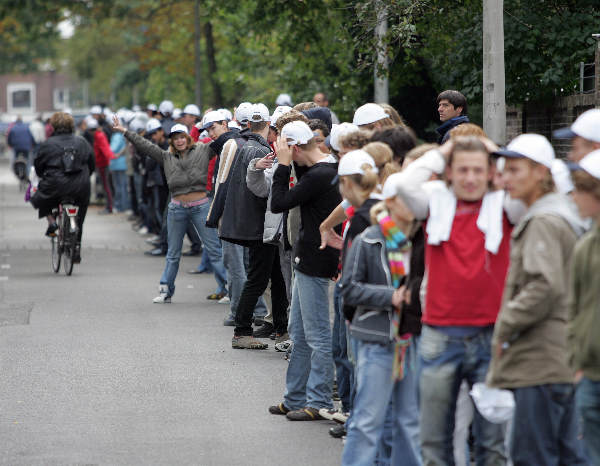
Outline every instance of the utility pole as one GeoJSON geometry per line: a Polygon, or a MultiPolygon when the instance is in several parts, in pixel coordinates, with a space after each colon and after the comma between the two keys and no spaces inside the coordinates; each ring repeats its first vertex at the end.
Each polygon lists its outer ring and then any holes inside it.
{"type": "Polygon", "coordinates": [[[201,81],[200,40],[201,35],[200,28],[200,0],[195,0],[194,7],[194,59],[195,81],[195,100],[196,104],[202,113],[202,81],[201,81]]]}
{"type": "Polygon", "coordinates": [[[483,129],[494,142],[501,144],[506,144],[506,114],[505,91],[504,44],[503,17],[503,0],[483,0],[483,129]]]}
{"type": "Polygon", "coordinates": [[[377,57],[374,69],[374,97],[375,103],[389,103],[388,68],[388,58],[384,39],[387,33],[387,7],[380,0],[377,4],[377,24],[375,28],[376,48],[377,57]]]}

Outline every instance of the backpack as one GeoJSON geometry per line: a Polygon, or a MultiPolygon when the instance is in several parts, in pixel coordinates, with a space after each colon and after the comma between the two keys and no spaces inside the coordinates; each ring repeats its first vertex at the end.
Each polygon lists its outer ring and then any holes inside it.
{"type": "Polygon", "coordinates": [[[81,161],[78,155],[77,151],[75,147],[70,146],[63,148],[62,159],[63,172],[68,175],[78,173],[82,170],[81,161]]]}

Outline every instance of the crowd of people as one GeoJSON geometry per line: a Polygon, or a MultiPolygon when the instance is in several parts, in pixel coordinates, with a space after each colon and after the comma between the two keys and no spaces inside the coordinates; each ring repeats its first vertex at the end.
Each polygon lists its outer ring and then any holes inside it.
{"type": "MultiPolygon", "coordinates": [[[[542,465],[600,464],[600,295],[594,285],[600,271],[600,108],[587,111],[554,137],[571,139],[570,161],[558,159],[550,142],[540,134],[522,134],[500,148],[467,115],[467,101],[459,91],[448,90],[438,94],[439,143],[423,145],[391,105],[367,103],[357,108],[351,122],[339,122],[323,93],[293,107],[290,95],[281,95],[272,114],[264,103],[241,102],[233,112],[221,109],[203,112],[193,103],[178,111],[169,100],[142,111],[121,109],[114,114],[96,105],[79,128],[88,143],[85,175],[95,171],[105,194],[105,213],[128,212],[139,233],[149,235],[154,247],[148,254],[167,257],[154,303],[166,305],[174,299],[181,254],[201,256],[200,265],[190,273],[213,273],[217,290],[206,298],[229,304],[223,324],[233,327],[232,349],[265,350],[270,338],[289,360],[282,395],[267,411],[294,421],[335,420],[330,435],[344,439],[342,465],[542,465]],[[181,253],[186,233],[191,240],[192,250],[181,253]],[[509,406],[499,405],[508,396],[509,406]]],[[[59,130],[41,146],[64,147],[64,135],[75,128],[63,112],[49,121],[59,130]]],[[[34,162],[41,182],[31,202],[58,198],[44,190],[44,166],[34,162]]],[[[56,231],[49,217],[48,235],[56,231]]]]}

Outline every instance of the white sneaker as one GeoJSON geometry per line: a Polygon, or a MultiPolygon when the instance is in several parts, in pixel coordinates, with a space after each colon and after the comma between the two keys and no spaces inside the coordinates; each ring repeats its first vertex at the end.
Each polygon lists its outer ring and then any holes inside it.
{"type": "Polygon", "coordinates": [[[218,303],[221,304],[230,304],[230,298],[227,296],[225,296],[219,300],[218,303]]]}
{"type": "Polygon", "coordinates": [[[288,340],[278,343],[275,344],[275,350],[281,352],[287,352],[287,350],[292,346],[292,342],[291,340],[288,340]]]}
{"type": "Polygon", "coordinates": [[[145,235],[148,234],[149,231],[147,227],[146,226],[142,226],[139,230],[136,231],[141,235],[145,235]]]}
{"type": "Polygon", "coordinates": [[[153,299],[153,303],[157,303],[161,304],[166,303],[171,303],[171,298],[168,294],[168,286],[166,285],[160,285],[159,288],[159,296],[153,299]]]}

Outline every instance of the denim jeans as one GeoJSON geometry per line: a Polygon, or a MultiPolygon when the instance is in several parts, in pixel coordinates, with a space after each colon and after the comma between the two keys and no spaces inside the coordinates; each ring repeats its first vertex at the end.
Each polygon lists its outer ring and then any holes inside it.
{"type": "MultiPolygon", "coordinates": [[[[246,278],[246,272],[248,261],[248,249],[240,245],[223,240],[222,242],[223,258],[224,265],[227,271],[229,289],[230,305],[230,318],[235,318],[235,314],[246,278]]],[[[267,313],[267,309],[264,300],[261,295],[254,310],[254,317],[264,317],[267,313]]]]}
{"type": "Polygon", "coordinates": [[[356,372],[356,394],[352,416],[348,422],[347,438],[342,457],[342,465],[370,466],[374,464],[381,465],[421,465],[419,447],[419,416],[417,402],[416,344],[413,339],[406,353],[404,378],[399,381],[393,380],[394,344],[384,345],[362,341],[358,341],[358,348],[356,372]]]}
{"type": "Polygon", "coordinates": [[[600,381],[594,381],[584,376],[577,386],[576,395],[576,403],[578,414],[582,422],[584,447],[587,457],[591,464],[600,465],[600,381]]]}
{"type": "Polygon", "coordinates": [[[288,332],[293,343],[292,350],[286,376],[286,390],[284,396],[284,404],[289,409],[295,410],[310,407],[317,409],[324,408],[332,408],[333,360],[331,346],[331,334],[329,318],[329,302],[328,293],[329,279],[310,276],[296,270],[294,276],[291,307],[288,326],[288,332]]]}
{"type": "MultiPolygon", "coordinates": [[[[421,446],[424,465],[447,465],[454,466],[453,439],[455,420],[456,403],[460,386],[463,379],[471,386],[477,382],[484,382],[491,357],[491,340],[493,327],[486,327],[473,336],[465,337],[452,337],[435,328],[424,325],[420,340],[420,365],[419,390],[421,421],[421,446]]],[[[506,465],[506,456],[504,442],[505,425],[489,423],[475,409],[473,423],[473,434],[475,438],[475,461],[478,466],[488,465],[506,465]]]]}
{"type": "Polygon", "coordinates": [[[583,443],[577,438],[578,433],[575,409],[575,387],[571,384],[547,384],[513,389],[515,401],[514,421],[511,438],[511,458],[515,466],[536,465],[583,465],[587,464],[583,456],[583,443]]]}
{"type": "Polygon", "coordinates": [[[343,311],[339,282],[335,284],[333,296],[334,306],[334,318],[332,334],[332,353],[336,370],[336,376],[338,391],[342,404],[342,410],[349,413],[352,409],[351,395],[354,373],[354,367],[350,362],[348,358],[346,327],[345,318],[343,311]]]}
{"type": "Polygon", "coordinates": [[[170,202],[168,209],[167,221],[168,229],[168,248],[165,268],[160,283],[169,285],[168,295],[173,296],[175,289],[175,279],[178,271],[184,235],[189,224],[193,224],[203,240],[205,247],[205,251],[210,257],[218,287],[217,293],[226,292],[226,274],[222,260],[221,245],[215,229],[209,228],[205,225],[210,203],[191,207],[184,207],[170,202]]]}
{"type": "Polygon", "coordinates": [[[122,212],[129,209],[130,207],[128,191],[128,182],[127,175],[125,170],[112,170],[111,173],[113,184],[115,189],[114,206],[117,210],[122,212]]]}

